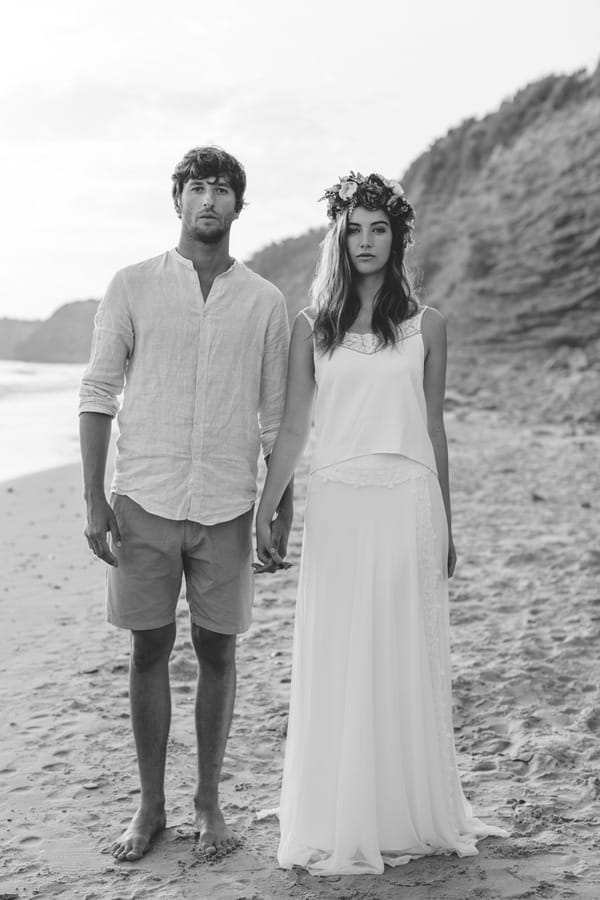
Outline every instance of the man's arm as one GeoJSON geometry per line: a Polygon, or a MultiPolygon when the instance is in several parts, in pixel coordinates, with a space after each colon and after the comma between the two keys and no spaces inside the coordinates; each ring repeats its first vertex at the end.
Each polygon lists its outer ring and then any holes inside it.
{"type": "Polygon", "coordinates": [[[115,516],[105,496],[104,483],[112,420],[119,408],[118,397],[123,388],[127,361],[133,350],[133,329],[124,279],[120,272],[113,279],[97,311],[90,360],[82,379],[80,391],[80,442],[83,468],[84,494],[87,510],[87,524],[84,532],[90,548],[100,559],[113,566],[118,564],[108,545],[106,534],[110,531],[116,544],[120,544],[120,537],[115,516]]]}
{"type": "MultiPolygon", "coordinates": [[[[268,468],[271,453],[280,426],[285,400],[285,389],[288,360],[289,338],[289,327],[285,303],[282,297],[271,315],[267,330],[261,377],[261,383],[259,409],[259,419],[261,430],[261,439],[265,461],[268,468]]],[[[277,508],[277,515],[273,522],[272,532],[273,544],[278,548],[280,568],[284,566],[283,559],[287,552],[287,544],[293,518],[293,476],[282,496],[277,508]]]]}
{"type": "Polygon", "coordinates": [[[82,412],[80,416],[80,441],[83,469],[84,495],[87,511],[87,521],[84,533],[90,548],[99,558],[110,565],[117,566],[118,562],[110,550],[107,539],[107,532],[111,532],[114,541],[119,547],[121,539],[116,518],[105,496],[104,482],[107,456],[111,433],[112,419],[109,415],[92,412],[82,412]]]}

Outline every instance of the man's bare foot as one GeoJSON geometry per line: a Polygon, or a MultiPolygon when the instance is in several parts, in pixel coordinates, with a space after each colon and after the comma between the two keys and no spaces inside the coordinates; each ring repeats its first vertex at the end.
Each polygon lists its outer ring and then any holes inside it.
{"type": "Polygon", "coordinates": [[[196,805],[196,827],[198,834],[198,849],[207,856],[224,855],[235,849],[239,842],[227,825],[219,808],[204,808],[196,805]]]}
{"type": "Polygon", "coordinates": [[[145,811],[141,808],[137,810],[126,830],[110,847],[110,851],[115,858],[120,861],[134,861],[140,859],[148,850],[154,837],[166,827],[166,815],[163,807],[155,810],[145,811]]]}

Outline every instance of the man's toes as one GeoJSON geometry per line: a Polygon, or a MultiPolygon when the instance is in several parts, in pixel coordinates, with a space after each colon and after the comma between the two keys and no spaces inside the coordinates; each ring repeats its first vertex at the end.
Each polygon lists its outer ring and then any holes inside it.
{"type": "Polygon", "coordinates": [[[215,855],[218,851],[218,845],[216,841],[210,838],[205,837],[200,840],[200,850],[208,855],[215,855]]]}

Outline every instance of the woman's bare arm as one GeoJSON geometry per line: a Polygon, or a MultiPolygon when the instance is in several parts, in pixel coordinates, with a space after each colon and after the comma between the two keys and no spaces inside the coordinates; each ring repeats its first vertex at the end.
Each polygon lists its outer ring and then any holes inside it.
{"type": "Polygon", "coordinates": [[[422,331],[425,349],[424,390],[427,409],[427,427],[434,451],[439,481],[447,519],[449,543],[449,551],[448,570],[450,576],[453,572],[456,559],[452,537],[451,508],[447,441],[443,416],[446,379],[447,349],[446,321],[440,312],[429,307],[423,314],[422,331]]]}
{"type": "Polygon", "coordinates": [[[285,407],[279,432],[270,457],[267,475],[256,518],[258,558],[265,564],[272,560],[277,564],[283,562],[272,545],[271,532],[271,523],[283,493],[291,478],[306,443],[310,431],[312,407],[315,388],[312,329],[304,316],[299,314],[294,324],[290,345],[287,378],[285,407]]]}

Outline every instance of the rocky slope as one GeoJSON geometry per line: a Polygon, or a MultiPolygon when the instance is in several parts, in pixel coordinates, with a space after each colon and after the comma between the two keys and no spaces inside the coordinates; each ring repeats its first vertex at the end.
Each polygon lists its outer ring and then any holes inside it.
{"type": "MultiPolygon", "coordinates": [[[[417,213],[416,244],[409,257],[423,301],[441,309],[448,319],[451,345],[449,379],[451,404],[474,403],[480,407],[512,409],[521,418],[593,424],[600,418],[600,66],[592,75],[580,72],[567,76],[549,76],[526,87],[481,120],[469,119],[438,140],[409,167],[402,180],[417,213]]],[[[308,290],[323,230],[315,229],[302,236],[265,247],[248,261],[250,266],[279,286],[285,295],[291,319],[307,302],[308,290]]],[[[86,361],[95,303],[87,301],[64,306],[16,348],[22,359],[86,361]]]]}
{"type": "MultiPolygon", "coordinates": [[[[451,345],[449,373],[450,393],[454,403],[475,401],[479,406],[512,408],[519,417],[594,423],[600,416],[600,68],[592,75],[551,76],[528,86],[483,120],[468,120],[448,133],[412,164],[402,180],[417,213],[416,243],[410,259],[423,301],[442,310],[448,319],[451,345]]],[[[304,305],[320,231],[304,237],[296,255],[294,241],[271,248],[252,259],[251,264],[283,289],[292,312],[304,305]],[[289,270],[282,262],[278,249],[289,261],[289,270]]]]}

